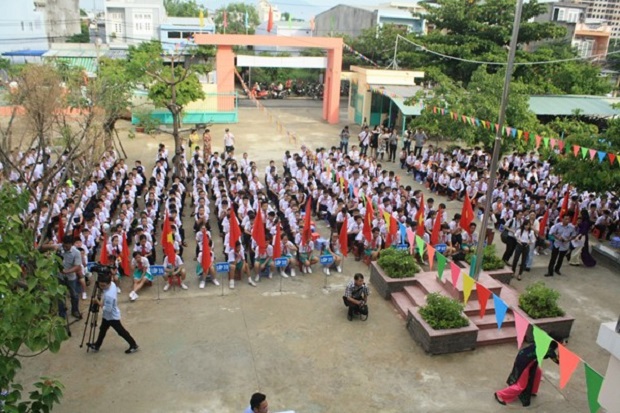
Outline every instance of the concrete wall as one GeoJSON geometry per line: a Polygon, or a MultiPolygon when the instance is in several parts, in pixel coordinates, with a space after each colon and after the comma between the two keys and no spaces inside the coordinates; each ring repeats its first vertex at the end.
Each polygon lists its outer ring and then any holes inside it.
{"type": "Polygon", "coordinates": [[[46,20],[48,24],[46,26],[46,31],[50,41],[61,41],[73,35],[81,33],[79,6],[79,0],[47,0],[45,8],[46,20]]]}
{"type": "Polygon", "coordinates": [[[21,1],[13,1],[3,2],[2,13],[11,21],[0,25],[0,39],[4,39],[0,44],[0,53],[5,52],[21,50],[47,50],[49,45],[46,37],[45,22],[45,13],[43,8],[39,8],[35,11],[32,1],[19,0],[21,1]]]}
{"type": "Polygon", "coordinates": [[[120,1],[106,1],[106,15],[105,19],[107,42],[111,44],[120,44],[133,45],[154,39],[159,40],[159,27],[164,22],[165,16],[165,10],[163,4],[163,0],[138,0],[135,2],[120,1]],[[150,29],[148,32],[144,31],[137,31],[136,24],[135,14],[151,13],[150,29]],[[111,15],[114,13],[122,13],[122,19],[121,23],[123,32],[122,35],[117,35],[116,39],[111,38],[111,34],[116,32],[115,27],[116,22],[111,15]]]}
{"type": "Polygon", "coordinates": [[[340,33],[348,35],[352,37],[356,37],[360,35],[364,29],[367,29],[376,25],[377,19],[377,14],[369,10],[343,5],[339,5],[319,14],[315,18],[315,36],[328,36],[331,32],[336,33],[340,33]]]}

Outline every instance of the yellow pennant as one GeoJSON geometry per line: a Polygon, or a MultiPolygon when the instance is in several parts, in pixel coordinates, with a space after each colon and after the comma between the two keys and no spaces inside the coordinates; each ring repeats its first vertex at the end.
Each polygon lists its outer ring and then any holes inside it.
{"type": "Polygon", "coordinates": [[[472,289],[475,284],[475,280],[467,274],[463,272],[462,274],[463,276],[463,286],[464,302],[466,305],[468,301],[471,294],[472,289]]]}

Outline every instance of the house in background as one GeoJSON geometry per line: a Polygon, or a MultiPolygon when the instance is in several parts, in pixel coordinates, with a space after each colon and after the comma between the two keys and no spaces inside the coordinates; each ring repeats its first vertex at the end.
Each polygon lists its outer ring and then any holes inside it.
{"type": "Polygon", "coordinates": [[[159,27],[159,38],[164,48],[167,49],[174,46],[183,40],[187,41],[192,38],[193,34],[198,33],[204,33],[215,34],[215,25],[211,17],[207,17],[205,16],[202,21],[202,26],[200,18],[196,17],[166,17],[164,21],[159,27]]]}
{"type": "MultiPolygon", "coordinates": [[[[289,37],[291,36],[312,37],[312,32],[311,27],[309,22],[302,22],[274,21],[274,25],[270,33],[267,30],[267,22],[262,22],[258,27],[257,25],[255,34],[260,35],[283,36],[289,37]]],[[[255,46],[254,49],[257,52],[267,52],[278,53],[285,52],[294,55],[298,55],[303,48],[289,47],[267,46],[255,46]]]]}
{"type": "Polygon", "coordinates": [[[155,39],[158,40],[160,27],[165,20],[166,14],[163,0],[107,0],[105,3],[105,21],[106,43],[113,45],[124,47],[137,44],[155,39]]]}
{"type": "Polygon", "coordinates": [[[260,22],[267,22],[269,18],[269,12],[271,7],[271,9],[274,23],[281,20],[281,13],[277,5],[271,3],[267,0],[258,0],[256,7],[258,14],[260,22]]]}
{"type": "Polygon", "coordinates": [[[315,18],[315,36],[328,36],[332,34],[344,34],[353,37],[357,37],[366,29],[387,24],[393,24],[407,28],[408,32],[412,33],[425,34],[427,29],[425,20],[423,16],[414,16],[414,12],[424,14],[425,10],[415,2],[392,2],[373,6],[356,6],[339,4],[324,12],[319,14],[315,18]]]}

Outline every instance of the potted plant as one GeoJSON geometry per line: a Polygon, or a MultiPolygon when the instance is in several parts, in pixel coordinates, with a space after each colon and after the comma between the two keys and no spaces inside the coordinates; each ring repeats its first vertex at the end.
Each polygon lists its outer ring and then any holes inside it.
{"type": "MultiPolygon", "coordinates": [[[[540,281],[532,284],[527,287],[524,293],[519,296],[519,307],[531,321],[531,324],[536,325],[550,334],[553,334],[559,338],[565,338],[569,337],[574,319],[566,316],[565,311],[557,304],[560,297],[559,292],[547,286],[544,282],[540,281]]],[[[528,332],[528,337],[531,338],[531,327],[528,332]]]]}
{"type": "Polygon", "coordinates": [[[152,117],[153,113],[152,111],[145,111],[141,112],[137,112],[135,116],[137,120],[136,128],[136,132],[145,133],[152,133],[158,130],[161,123],[158,119],[152,117]]]}
{"type": "Polygon", "coordinates": [[[407,328],[414,340],[420,344],[427,353],[436,354],[443,354],[475,349],[478,332],[478,328],[463,314],[464,305],[458,301],[438,293],[431,293],[426,296],[426,306],[410,309],[407,322],[407,328]]]}
{"type": "Polygon", "coordinates": [[[370,279],[380,295],[386,299],[390,299],[391,293],[402,290],[406,286],[413,285],[415,273],[420,272],[420,268],[415,261],[414,257],[410,254],[408,250],[399,250],[395,248],[388,248],[381,251],[379,259],[375,262],[371,262],[371,274],[370,279]]]}
{"type": "MultiPolygon", "coordinates": [[[[488,245],[484,247],[483,251],[482,270],[486,272],[491,277],[505,284],[510,284],[510,280],[512,279],[512,272],[510,268],[506,267],[501,257],[497,254],[495,245],[488,245]]],[[[471,251],[465,256],[465,260],[468,265],[471,265],[472,259],[475,255],[475,251],[471,251]]]]}

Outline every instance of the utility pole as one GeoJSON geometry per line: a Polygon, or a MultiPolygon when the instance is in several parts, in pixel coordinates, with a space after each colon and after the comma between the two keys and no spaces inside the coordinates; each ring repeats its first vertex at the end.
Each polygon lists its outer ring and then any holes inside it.
{"type": "Polygon", "coordinates": [[[476,259],[474,271],[474,279],[478,280],[480,271],[482,266],[484,242],[486,235],[486,229],[489,221],[489,217],[492,212],[491,207],[493,202],[492,197],[496,182],[498,163],[501,147],[503,125],[505,121],[505,115],[508,99],[516,51],[523,4],[523,0],[517,0],[512,35],[510,43],[509,52],[499,115],[498,126],[494,143],[493,155],[491,160],[488,185],[486,193],[486,198],[485,209],[480,230],[478,242],[475,255],[476,259]]]}

